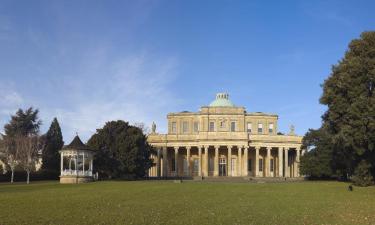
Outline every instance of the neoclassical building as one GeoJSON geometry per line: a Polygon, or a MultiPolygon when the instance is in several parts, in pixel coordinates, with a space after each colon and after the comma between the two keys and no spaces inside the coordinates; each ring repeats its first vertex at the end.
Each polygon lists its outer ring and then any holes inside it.
{"type": "Polygon", "coordinates": [[[236,106],[229,100],[229,95],[225,93],[219,93],[211,104],[204,106],[197,112],[191,112],[185,111],[177,113],[171,113],[167,114],[168,124],[168,134],[158,134],[153,123],[152,132],[148,137],[148,142],[157,149],[157,154],[152,156],[155,164],[149,171],[149,177],[214,177],[221,176],[264,177],[299,177],[299,158],[302,153],[301,146],[302,137],[295,135],[293,125],[289,133],[285,135],[278,133],[278,115],[258,112],[253,113],[247,112],[244,107],[236,106]]]}

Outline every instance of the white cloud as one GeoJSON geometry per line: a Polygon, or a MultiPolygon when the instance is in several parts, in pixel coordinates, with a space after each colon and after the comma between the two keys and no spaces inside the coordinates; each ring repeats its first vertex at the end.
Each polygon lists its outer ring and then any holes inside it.
{"type": "Polygon", "coordinates": [[[57,117],[63,130],[65,142],[69,142],[74,134],[78,132],[85,141],[94,133],[97,128],[101,128],[107,121],[114,120],[125,120],[133,123],[142,122],[149,126],[154,120],[158,125],[158,129],[165,130],[166,124],[165,116],[171,103],[175,101],[174,97],[168,89],[169,83],[176,78],[176,73],[177,61],[173,58],[160,58],[145,54],[132,56],[119,59],[109,63],[107,59],[102,55],[98,56],[103,60],[95,60],[95,65],[84,63],[85,68],[81,70],[89,72],[83,72],[82,76],[74,78],[71,83],[66,85],[69,92],[65,97],[70,96],[71,104],[66,107],[57,109],[41,108],[41,113],[45,112],[47,118],[57,117]],[[106,75],[95,73],[94,68],[106,75]]]}

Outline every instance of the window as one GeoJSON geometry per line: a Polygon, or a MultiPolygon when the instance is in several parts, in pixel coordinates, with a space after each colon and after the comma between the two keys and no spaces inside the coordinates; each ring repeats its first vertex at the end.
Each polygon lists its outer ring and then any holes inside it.
{"type": "Polygon", "coordinates": [[[199,130],[199,123],[198,122],[194,122],[194,132],[198,132],[199,130]]]}
{"type": "Polygon", "coordinates": [[[263,133],[263,125],[264,124],[260,123],[258,125],[258,133],[261,134],[263,133]]]}
{"type": "Polygon", "coordinates": [[[220,128],[225,128],[225,121],[220,121],[220,128]]]}
{"type": "Polygon", "coordinates": [[[270,172],[274,172],[274,159],[270,159],[270,172]]]}
{"type": "Polygon", "coordinates": [[[248,159],[248,169],[247,167],[248,171],[252,171],[252,160],[250,159],[248,159]]]}
{"type": "Polygon", "coordinates": [[[171,132],[174,133],[176,133],[176,129],[177,131],[176,126],[176,122],[172,122],[171,128],[171,132]]]}
{"type": "Polygon", "coordinates": [[[274,129],[274,125],[275,124],[271,123],[269,125],[269,133],[272,134],[274,129]]]}
{"type": "Polygon", "coordinates": [[[188,131],[188,123],[189,122],[185,121],[182,123],[183,133],[187,133],[188,131]]]}
{"type": "Polygon", "coordinates": [[[210,122],[209,125],[209,131],[212,132],[215,130],[215,123],[214,122],[210,122]]]}
{"type": "Polygon", "coordinates": [[[236,123],[235,122],[231,122],[231,132],[235,132],[236,128],[236,123]]]}
{"type": "Polygon", "coordinates": [[[263,172],[263,159],[259,159],[259,172],[263,172]]]}
{"type": "Polygon", "coordinates": [[[252,132],[252,123],[248,122],[247,125],[247,132],[250,133],[252,132]]]}

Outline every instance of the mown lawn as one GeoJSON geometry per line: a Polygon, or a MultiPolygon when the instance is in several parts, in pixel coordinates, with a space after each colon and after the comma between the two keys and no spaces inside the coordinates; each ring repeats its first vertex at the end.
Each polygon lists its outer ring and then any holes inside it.
{"type": "Polygon", "coordinates": [[[168,181],[121,182],[112,181],[75,185],[61,185],[56,182],[35,182],[29,185],[21,184],[0,184],[0,224],[138,224],[251,224],[375,224],[375,187],[355,188],[352,193],[347,190],[348,184],[336,182],[266,183],[262,184],[248,183],[215,183],[193,182],[175,183],[168,181]]]}

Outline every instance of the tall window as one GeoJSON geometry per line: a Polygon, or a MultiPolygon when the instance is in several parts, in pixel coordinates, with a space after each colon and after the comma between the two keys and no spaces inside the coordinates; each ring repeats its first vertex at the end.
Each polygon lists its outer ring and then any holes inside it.
{"type": "Polygon", "coordinates": [[[194,122],[194,132],[198,132],[199,130],[199,123],[198,122],[194,122]]]}
{"type": "Polygon", "coordinates": [[[236,124],[233,120],[231,123],[231,132],[235,132],[236,128],[236,124]]]}
{"type": "Polygon", "coordinates": [[[210,122],[209,125],[209,131],[211,132],[215,131],[215,122],[210,122]]]}
{"type": "Polygon", "coordinates": [[[171,127],[171,133],[176,133],[177,130],[176,126],[176,122],[172,122],[171,127]]]}
{"type": "Polygon", "coordinates": [[[187,133],[188,131],[188,122],[186,121],[184,121],[182,125],[183,131],[183,133],[187,133]]]}
{"type": "Polygon", "coordinates": [[[252,123],[248,122],[247,125],[247,132],[250,133],[252,132],[252,123]]]}
{"type": "Polygon", "coordinates": [[[261,134],[263,133],[263,124],[262,123],[258,123],[258,133],[261,134]]]}
{"type": "Polygon", "coordinates": [[[262,172],[263,170],[263,159],[259,159],[259,172],[262,172]]]}
{"type": "Polygon", "coordinates": [[[274,159],[270,159],[270,172],[274,172],[274,159]]]}
{"type": "Polygon", "coordinates": [[[248,159],[248,169],[247,167],[248,171],[252,171],[252,160],[250,159],[248,159]]]}
{"type": "Polygon", "coordinates": [[[274,129],[274,125],[275,124],[271,123],[269,125],[269,133],[272,134],[274,129]]]}

